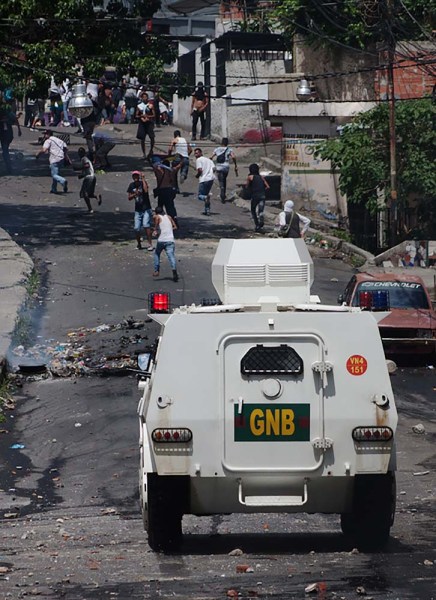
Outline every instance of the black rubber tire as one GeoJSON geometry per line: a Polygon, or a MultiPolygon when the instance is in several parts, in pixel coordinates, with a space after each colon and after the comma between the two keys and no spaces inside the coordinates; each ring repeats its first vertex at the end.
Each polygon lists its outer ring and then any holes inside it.
{"type": "Polygon", "coordinates": [[[182,522],[184,502],[184,498],[180,496],[180,491],[183,495],[182,487],[177,480],[184,479],[179,477],[161,476],[154,474],[147,475],[147,513],[148,521],[147,525],[148,543],[151,549],[157,552],[170,552],[177,551],[181,546],[183,537],[182,532],[182,522]]]}
{"type": "Polygon", "coordinates": [[[394,473],[390,472],[384,475],[361,475],[355,476],[353,495],[353,501],[352,512],[341,514],[341,527],[344,534],[348,537],[359,547],[363,549],[376,550],[383,547],[388,541],[391,527],[394,521],[396,501],[396,485],[394,473]]]}

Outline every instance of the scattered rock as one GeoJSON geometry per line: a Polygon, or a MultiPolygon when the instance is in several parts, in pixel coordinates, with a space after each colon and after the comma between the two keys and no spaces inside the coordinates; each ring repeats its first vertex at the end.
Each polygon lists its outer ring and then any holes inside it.
{"type": "Polygon", "coordinates": [[[234,549],[227,554],[230,556],[241,556],[243,554],[243,550],[238,548],[234,549]]]}
{"type": "Polygon", "coordinates": [[[236,571],[237,573],[241,573],[254,572],[254,570],[248,565],[237,565],[236,567],[236,571]]]}
{"type": "Polygon", "coordinates": [[[359,595],[366,595],[366,589],[362,586],[360,586],[356,588],[356,593],[359,595]]]}

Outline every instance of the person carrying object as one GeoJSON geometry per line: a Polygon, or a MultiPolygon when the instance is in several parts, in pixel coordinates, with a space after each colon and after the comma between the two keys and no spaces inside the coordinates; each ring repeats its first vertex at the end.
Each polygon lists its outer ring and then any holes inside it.
{"type": "Polygon", "coordinates": [[[92,162],[86,155],[86,151],[84,147],[80,147],[78,150],[78,154],[80,161],[80,167],[73,166],[74,170],[81,170],[81,173],[77,176],[82,180],[82,184],[80,192],[80,198],[83,198],[90,214],[94,212],[91,205],[91,198],[97,199],[99,207],[102,202],[102,197],[100,193],[98,197],[95,195],[96,179],[94,168],[92,162]]]}
{"type": "Polygon", "coordinates": [[[284,205],[284,210],[279,215],[277,224],[279,237],[290,238],[303,238],[310,224],[310,219],[298,213],[294,209],[294,202],[291,200],[287,200],[284,205]]]}
{"type": "Polygon", "coordinates": [[[151,230],[152,222],[152,213],[149,195],[149,189],[143,173],[139,171],[133,171],[132,174],[133,181],[129,185],[127,191],[129,201],[135,200],[134,228],[137,244],[137,249],[142,251],[141,238],[141,229],[144,228],[148,243],[147,251],[153,251],[151,230]]]}

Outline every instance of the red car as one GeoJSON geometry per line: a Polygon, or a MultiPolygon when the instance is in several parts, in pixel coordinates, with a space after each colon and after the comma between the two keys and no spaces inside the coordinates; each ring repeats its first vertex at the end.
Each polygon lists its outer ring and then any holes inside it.
{"type": "Polygon", "coordinates": [[[434,309],[428,292],[423,281],[420,277],[408,274],[382,273],[361,273],[353,276],[347,285],[343,294],[338,297],[338,303],[359,307],[365,310],[390,311],[388,315],[378,322],[380,333],[386,353],[396,354],[413,352],[431,354],[436,354],[436,313],[434,309]]]}

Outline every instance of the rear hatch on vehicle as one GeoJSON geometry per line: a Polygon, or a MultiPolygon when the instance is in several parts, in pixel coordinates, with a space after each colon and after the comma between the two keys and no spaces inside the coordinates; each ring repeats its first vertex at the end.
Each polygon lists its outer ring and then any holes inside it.
{"type": "Polygon", "coordinates": [[[322,341],[317,335],[306,333],[268,336],[264,334],[234,335],[223,340],[224,402],[224,444],[223,465],[228,471],[235,472],[277,473],[288,472],[302,473],[316,470],[322,463],[323,453],[314,448],[312,440],[321,440],[324,435],[324,416],[323,397],[319,374],[312,371],[312,365],[321,363],[324,354],[322,341]]]}

